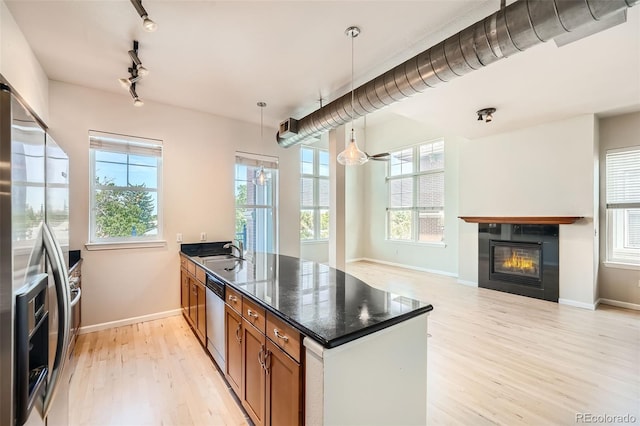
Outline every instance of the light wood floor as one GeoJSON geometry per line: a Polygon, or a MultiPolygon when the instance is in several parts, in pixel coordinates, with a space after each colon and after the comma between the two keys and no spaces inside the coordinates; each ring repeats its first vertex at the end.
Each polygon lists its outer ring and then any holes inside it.
{"type": "MultiPolygon", "coordinates": [[[[599,415],[632,415],[640,425],[640,312],[602,306],[596,312],[458,284],[451,278],[371,263],[360,262],[348,265],[348,271],[375,286],[430,302],[434,307],[429,320],[431,338],[429,342],[428,420],[430,425],[575,425],[578,412],[599,415]]],[[[164,319],[80,336],[77,348],[78,365],[71,387],[71,425],[212,425],[245,424],[244,416],[182,317],[164,319]]]]}

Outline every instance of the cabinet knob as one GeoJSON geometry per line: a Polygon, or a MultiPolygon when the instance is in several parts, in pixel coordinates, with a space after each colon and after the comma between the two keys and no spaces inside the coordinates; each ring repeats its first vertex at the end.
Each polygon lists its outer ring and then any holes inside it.
{"type": "Polygon", "coordinates": [[[230,295],[229,295],[228,299],[229,301],[234,303],[238,300],[236,296],[230,295]]]}
{"type": "Polygon", "coordinates": [[[259,317],[259,315],[250,309],[247,310],[247,315],[252,318],[258,319],[259,317]]]}

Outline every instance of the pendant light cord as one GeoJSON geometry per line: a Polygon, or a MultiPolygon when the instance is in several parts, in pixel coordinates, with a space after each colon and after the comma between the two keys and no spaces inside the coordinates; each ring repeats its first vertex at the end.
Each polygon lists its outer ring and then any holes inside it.
{"type": "Polygon", "coordinates": [[[355,35],[351,33],[351,40],[352,38],[351,45],[351,101],[352,113],[351,117],[352,125],[352,132],[353,132],[354,110],[354,41],[355,35]]]}

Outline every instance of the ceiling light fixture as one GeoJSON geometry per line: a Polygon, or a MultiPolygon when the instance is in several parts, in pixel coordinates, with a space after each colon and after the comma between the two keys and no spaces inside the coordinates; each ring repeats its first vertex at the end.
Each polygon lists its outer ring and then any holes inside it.
{"type": "Polygon", "coordinates": [[[138,41],[134,40],[133,45],[133,49],[128,51],[129,55],[131,58],[136,69],[138,74],[142,77],[148,76],[149,70],[143,66],[141,61],[138,56],[137,51],[138,53],[138,41]]]}
{"type": "Polygon", "coordinates": [[[139,97],[137,94],[135,86],[136,86],[136,83],[132,83],[129,89],[129,91],[131,95],[134,100],[133,105],[137,107],[140,107],[144,105],[144,103],[139,97]]]}
{"type": "Polygon", "coordinates": [[[478,110],[477,113],[478,117],[477,120],[479,121],[483,121],[483,120],[488,123],[492,121],[493,117],[493,113],[497,112],[496,111],[496,108],[490,107],[491,108],[486,108],[478,110]]]}
{"type": "Polygon", "coordinates": [[[131,0],[131,2],[140,16],[143,20],[143,28],[148,32],[153,32],[157,30],[158,24],[153,21],[149,18],[146,9],[142,5],[141,0],[131,0]]]}
{"type": "MultiPolygon", "coordinates": [[[[140,80],[143,77],[140,75],[138,75],[134,77],[132,76],[128,78],[121,78],[118,80],[124,89],[128,90],[132,85],[133,84],[140,80]]],[[[129,72],[133,74],[133,69],[129,67],[129,72]]]]}
{"type": "Polygon", "coordinates": [[[128,78],[122,78],[118,79],[119,82],[124,89],[128,90],[134,100],[134,106],[139,107],[143,106],[144,102],[138,97],[136,90],[136,85],[144,76],[148,75],[148,70],[143,67],[137,53],[138,49],[138,41],[134,40],[133,43],[133,50],[128,51],[129,55],[133,61],[132,66],[127,69],[130,75],[128,78]]]}
{"type": "MultiPolygon", "coordinates": [[[[259,170],[256,174],[255,181],[257,185],[263,186],[267,184],[268,178],[266,173],[264,170],[264,166],[261,165],[259,170]]],[[[263,110],[268,105],[264,102],[258,102],[256,106],[260,107],[261,115],[261,123],[260,143],[263,144],[263,110]]]]}
{"type": "Polygon", "coordinates": [[[357,145],[355,132],[353,127],[354,117],[355,116],[354,111],[354,40],[360,33],[360,29],[354,25],[346,29],[345,34],[351,38],[351,118],[351,126],[350,141],[348,147],[337,156],[337,160],[339,164],[350,166],[351,165],[362,165],[368,161],[367,155],[359,149],[357,145]]]}

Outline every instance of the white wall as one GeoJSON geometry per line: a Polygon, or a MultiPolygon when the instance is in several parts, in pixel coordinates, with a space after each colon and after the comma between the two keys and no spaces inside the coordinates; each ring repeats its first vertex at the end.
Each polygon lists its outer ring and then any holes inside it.
{"type": "Polygon", "coordinates": [[[3,0],[0,0],[0,74],[12,87],[17,93],[39,117],[43,122],[49,123],[48,78],[3,0]]]}
{"type": "MultiPolygon", "coordinates": [[[[460,151],[460,216],[583,216],[584,218],[573,225],[560,225],[560,298],[569,303],[588,306],[594,305],[595,274],[594,216],[598,215],[594,208],[597,195],[594,189],[597,177],[594,165],[594,151],[597,146],[597,136],[595,130],[595,119],[593,115],[583,115],[569,119],[475,140],[463,142],[460,151]]],[[[463,223],[460,234],[460,281],[477,283],[477,225],[463,223]]]]}
{"type": "Polygon", "coordinates": [[[371,161],[364,166],[365,175],[363,187],[367,194],[361,216],[366,219],[365,226],[367,232],[362,241],[360,257],[400,264],[422,269],[453,275],[458,274],[458,181],[459,177],[458,156],[458,147],[464,139],[450,134],[440,129],[431,128],[426,125],[404,117],[397,118],[367,127],[367,151],[372,154],[394,150],[443,137],[445,142],[445,246],[431,246],[424,244],[392,241],[386,240],[386,209],[387,205],[386,170],[386,162],[371,161]]]}
{"type": "MultiPolygon", "coordinates": [[[[129,93],[113,94],[59,82],[50,82],[50,129],[54,138],[69,153],[71,185],[70,249],[83,248],[83,292],[82,319],[85,326],[179,309],[179,244],[175,242],[177,232],[183,233],[184,242],[198,242],[200,232],[207,232],[208,241],[233,239],[234,233],[234,154],[236,150],[279,156],[280,162],[279,236],[281,253],[295,256],[299,255],[299,227],[290,225],[299,222],[298,180],[299,172],[299,150],[295,148],[282,149],[273,141],[260,142],[260,126],[148,101],[142,108],[134,108],[129,93]],[[166,248],[86,251],[83,246],[88,241],[89,199],[89,163],[88,130],[104,131],[163,140],[164,237],[167,241],[166,248]]],[[[275,129],[265,129],[265,134],[275,134],[275,129]]]]}
{"type": "Polygon", "coordinates": [[[600,258],[599,281],[599,298],[640,305],[640,287],[638,282],[640,278],[640,271],[604,266],[603,263],[606,259],[606,225],[605,158],[607,150],[640,145],[640,112],[601,119],[599,128],[600,142],[600,206],[599,204],[601,218],[600,225],[600,258]]]}

